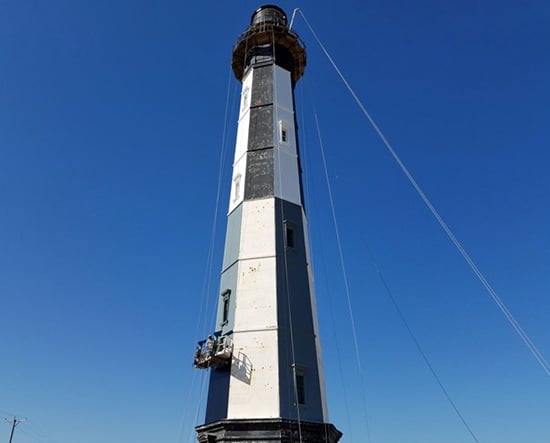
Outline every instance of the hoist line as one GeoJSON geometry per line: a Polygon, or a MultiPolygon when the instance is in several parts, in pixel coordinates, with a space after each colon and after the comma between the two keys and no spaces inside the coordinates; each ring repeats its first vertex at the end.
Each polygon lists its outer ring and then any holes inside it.
{"type": "MultiPolygon", "coordinates": [[[[220,161],[220,171],[218,187],[219,192],[222,188],[222,183],[224,166],[227,160],[226,157],[228,150],[227,143],[228,145],[227,133],[224,129],[224,134],[225,144],[224,142],[225,149],[222,155],[222,159],[220,161]]],[[[236,111],[238,119],[239,108],[236,108],[235,103],[237,95],[238,90],[236,87],[233,92],[233,96],[228,110],[236,111]]],[[[211,325],[215,325],[217,315],[217,311],[215,308],[212,312],[210,322],[211,325]]],[[[230,69],[228,82],[231,82],[232,76],[232,69],[230,69]]],[[[220,199],[218,197],[217,202],[217,209],[219,213],[220,199]]],[[[226,114],[225,120],[225,124],[227,127],[227,122],[230,114],[226,114]]],[[[212,260],[212,267],[213,265],[213,258],[212,260]]],[[[212,269],[211,272],[212,275],[212,269]]]]}
{"type": "Polygon", "coordinates": [[[357,365],[360,376],[363,405],[367,438],[368,443],[370,440],[370,428],[369,424],[367,403],[365,394],[366,390],[365,387],[364,374],[361,363],[359,348],[356,329],[350,293],[348,278],[345,264],[339,227],[337,221],[336,213],[331,185],[329,177],[327,164],[324,147],[321,135],[317,112],[314,109],[314,115],[324,171],[331,211],[332,219],[334,226],[337,243],[339,259],[343,277],[350,320],[354,342],[357,365]]]}
{"type": "MultiPolygon", "coordinates": [[[[227,87],[224,114],[224,120],[220,148],[218,171],[218,179],[215,204],[209,245],[205,267],[205,273],[202,286],[200,307],[196,325],[195,336],[204,335],[208,329],[209,295],[211,291],[214,257],[214,252],[216,241],[216,228],[220,210],[220,206],[222,183],[223,172],[227,148],[227,130],[228,126],[231,92],[231,87],[232,71],[230,66],[228,72],[227,87]]],[[[186,400],[182,413],[181,424],[178,436],[178,443],[181,442],[184,433],[185,421],[189,412],[188,403],[192,403],[190,400],[193,395],[193,389],[196,385],[194,384],[196,373],[195,371],[186,390],[186,400]]],[[[196,416],[198,421],[198,414],[201,402],[203,399],[203,390],[202,388],[194,395],[198,397],[198,401],[193,402],[197,405],[196,416]]],[[[204,384],[204,376],[201,380],[201,386],[204,384]]],[[[194,428],[189,431],[194,433],[194,428]]]]}
{"type": "Polygon", "coordinates": [[[398,165],[418,194],[447,235],[458,251],[485,288],[497,306],[534,357],[546,373],[550,376],[550,366],[542,354],[523,329],[483,274],[458,240],[450,228],[428,198],[383,133],[363,104],[334,61],[312,27],[302,11],[298,9],[306,24],[317,42],[353,98],[385,146],[398,165]]]}
{"type": "MultiPolygon", "coordinates": [[[[343,365],[344,360],[342,357],[337,333],[336,322],[334,313],[335,309],[332,303],[332,297],[327,297],[329,306],[329,313],[331,321],[333,336],[333,338],[336,344],[336,355],[338,363],[339,374],[346,414],[346,422],[348,429],[349,439],[350,443],[354,441],[353,433],[353,429],[351,425],[350,418],[352,416],[350,411],[348,398],[344,376],[343,365]]],[[[322,264],[323,263],[323,274],[325,281],[325,287],[328,288],[326,263],[323,256],[322,264]]]]}
{"type": "MultiPolygon", "coordinates": [[[[308,137],[308,130],[304,114],[304,97],[306,94],[306,88],[307,82],[305,77],[300,85],[302,85],[300,97],[300,120],[302,123],[301,140],[300,147],[304,147],[298,153],[302,160],[304,183],[304,209],[306,201],[310,205],[315,194],[309,193],[312,186],[310,182],[310,158],[309,147],[307,143],[308,137]]],[[[352,427],[350,421],[351,415],[344,377],[343,362],[338,338],[332,297],[326,297],[328,301],[329,311],[331,321],[333,338],[336,345],[336,353],[338,365],[338,370],[345,408],[349,439],[350,443],[354,441],[352,427]]],[[[321,246],[320,250],[322,257],[320,261],[322,265],[323,272],[320,273],[324,280],[324,287],[328,289],[327,269],[324,251],[321,246]]],[[[310,236],[309,241],[312,262],[309,265],[311,269],[311,275],[315,276],[316,261],[313,254],[314,246],[314,239],[310,236]]],[[[310,231],[312,227],[311,220],[316,219],[310,211],[311,218],[308,218],[308,224],[310,231]]],[[[328,420],[328,409],[326,412],[326,420],[328,420]]],[[[311,212],[315,206],[311,204],[311,212]]]]}
{"type": "MultiPolygon", "coordinates": [[[[346,413],[346,422],[349,430],[347,431],[350,443],[354,441],[353,434],[353,429],[350,420],[351,414],[349,406],[348,396],[344,379],[343,362],[342,354],[340,351],[340,345],[338,339],[338,335],[336,332],[336,320],[334,316],[334,307],[332,303],[332,297],[327,297],[329,310],[330,319],[332,327],[332,335],[333,339],[336,344],[336,359],[338,362],[338,374],[340,377],[340,383],[342,391],[342,395],[344,400],[344,406],[346,413]]],[[[321,274],[324,278],[327,291],[329,285],[327,279],[328,272],[324,255],[324,250],[322,250],[323,257],[321,261],[323,267],[323,271],[321,274]]],[[[313,251],[313,244],[312,249],[313,251]]]]}
{"type": "Polygon", "coordinates": [[[479,440],[454,402],[431,363],[427,355],[406,319],[404,314],[399,305],[376,262],[373,259],[373,254],[369,251],[373,265],[381,283],[385,290],[386,294],[390,300],[414,344],[432,375],[443,393],[446,399],[462,423],[476,443],[479,443],[479,440]]]}
{"type": "MultiPolygon", "coordinates": [[[[292,363],[293,385],[294,400],[297,418],[299,443],[302,443],[302,432],[300,406],[298,394],[297,377],[296,366],[297,368],[294,337],[293,320],[290,295],[288,271],[288,264],[286,239],[283,239],[283,252],[285,275],[285,289],[287,301],[287,308],[289,319],[292,363]]],[[[278,105],[277,82],[275,79],[276,71],[276,56],[275,33],[273,28],[272,31],[273,71],[273,103],[275,118],[275,122],[279,121],[278,113],[279,113],[278,105]]],[[[282,223],[286,219],[284,212],[284,206],[282,198],[280,199],[281,219],[282,223]]],[[[283,184],[282,175],[282,168],[278,167],[279,183],[283,184]]],[[[284,225],[280,227],[284,230],[284,225]]],[[[297,140],[296,134],[295,139],[297,140]]]]}
{"type": "Polygon", "coordinates": [[[208,299],[211,289],[214,258],[214,252],[216,240],[216,230],[220,209],[220,205],[222,185],[222,180],[226,154],[227,148],[227,133],[230,97],[231,95],[231,81],[232,71],[229,66],[228,73],[227,86],[224,115],[224,119],[220,149],[218,169],[218,179],[214,212],[211,230],[209,247],[208,251],[205,275],[203,283],[203,296],[201,301],[201,305],[199,313],[196,335],[198,335],[201,328],[200,319],[202,316],[202,333],[206,333],[208,325],[208,315],[209,299],[208,299]],[[204,305],[204,314],[202,311],[204,305]]]}
{"type": "Polygon", "coordinates": [[[350,292],[346,268],[344,260],[338,223],[337,221],[332,190],[328,174],[328,170],[324,148],[321,136],[317,114],[314,110],[314,115],[321,153],[327,187],[332,218],[333,223],[335,227],[335,231],[338,249],[339,260],[342,270],[348,309],[349,313],[354,342],[356,360],[359,370],[362,370],[361,365],[360,356],[355,323],[351,301],[350,292]]]}
{"type": "MultiPolygon", "coordinates": [[[[185,431],[185,424],[187,420],[187,417],[189,409],[189,405],[193,403],[191,399],[192,393],[192,387],[195,386],[195,380],[197,376],[197,372],[198,371],[194,370],[192,375],[190,385],[191,383],[191,388],[189,388],[185,394],[185,399],[181,416],[180,423],[178,429],[178,433],[177,442],[180,443],[182,440],[183,435],[185,431]]],[[[195,404],[199,402],[194,402],[195,404]]]]}
{"type": "MultiPolygon", "coordinates": [[[[300,95],[300,121],[302,122],[301,141],[299,145],[301,148],[298,153],[301,159],[301,164],[303,168],[304,200],[303,204],[305,210],[305,202],[309,205],[313,198],[310,192],[311,185],[310,180],[309,148],[307,143],[308,137],[306,122],[304,115],[304,98],[307,83],[305,77],[302,81],[302,92],[300,95]]],[[[326,297],[328,301],[329,311],[331,321],[333,338],[336,345],[336,353],[338,365],[338,370],[345,408],[347,424],[349,431],[349,441],[354,442],[353,435],[350,419],[351,415],[349,407],[349,403],[345,387],[343,365],[343,359],[340,351],[340,347],[336,330],[336,322],[334,314],[334,307],[332,303],[332,297],[326,297]]],[[[314,245],[314,239],[310,236],[309,241],[312,262],[309,264],[312,276],[317,275],[315,271],[316,266],[313,252],[316,248],[314,245]]],[[[320,261],[322,264],[323,271],[320,275],[324,278],[324,287],[328,288],[327,272],[326,261],[324,257],[324,250],[320,248],[322,257],[320,261]]],[[[311,218],[308,217],[308,226],[311,231],[312,228],[311,220],[316,219],[310,211],[311,218]]],[[[328,420],[328,411],[326,411],[326,420],[328,420]]],[[[310,208],[315,207],[312,204],[310,208]]]]}
{"type": "MultiPolygon", "coordinates": [[[[201,379],[199,392],[199,396],[201,399],[204,395],[205,388],[208,384],[205,382],[207,378],[206,376],[206,372],[204,370],[201,374],[201,379]]],[[[201,402],[199,401],[200,402],[196,402],[196,408],[194,420],[194,424],[199,422],[199,418],[201,406],[201,402]]],[[[190,442],[191,443],[197,440],[196,439],[196,438],[194,429],[191,429],[190,442]]]]}

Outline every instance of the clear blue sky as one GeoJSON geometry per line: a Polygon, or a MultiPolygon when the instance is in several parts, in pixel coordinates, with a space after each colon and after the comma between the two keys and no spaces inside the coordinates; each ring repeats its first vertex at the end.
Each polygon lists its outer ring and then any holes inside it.
{"type": "MultiPolygon", "coordinates": [[[[200,375],[190,367],[194,342],[206,333],[200,308],[217,297],[232,153],[223,164],[222,190],[212,273],[207,268],[225,120],[227,127],[225,149],[233,150],[239,83],[229,82],[230,111],[225,119],[231,47],[259,2],[211,2],[100,0],[2,1],[0,16],[0,313],[0,418],[14,413],[30,419],[16,430],[15,443],[191,443],[199,401],[200,375]]],[[[505,320],[412,189],[345,90],[300,17],[294,26],[307,44],[309,64],[296,92],[305,170],[319,312],[331,420],[345,433],[344,443],[366,443],[364,417],[366,408],[372,443],[465,443],[473,441],[446,401],[398,317],[374,271],[369,248],[408,321],[447,390],[481,443],[549,443],[550,381],[505,320]],[[357,368],[344,288],[313,117],[318,113],[328,164],[361,352],[361,371],[357,368]]],[[[358,1],[322,2],[305,0],[301,3],[279,2],[288,11],[300,6],[337,63],[437,208],[543,354],[550,359],[550,176],[550,4],[545,1],[358,1]]],[[[9,437],[9,424],[0,423],[0,441],[9,437]]]]}

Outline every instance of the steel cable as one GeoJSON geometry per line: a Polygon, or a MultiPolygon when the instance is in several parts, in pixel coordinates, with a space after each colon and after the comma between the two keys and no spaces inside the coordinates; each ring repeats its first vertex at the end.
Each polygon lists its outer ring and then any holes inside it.
{"type": "Polygon", "coordinates": [[[520,325],[509,309],[498,295],[481,271],[459,241],[450,228],[425,194],[419,185],[387,139],[361,101],[336,64],[319,38],[302,11],[298,10],[315,39],[351,95],[387,149],[420,197],[466,262],[485,288],[497,306],[534,357],[549,377],[550,375],[550,366],[540,351],[520,325]]]}

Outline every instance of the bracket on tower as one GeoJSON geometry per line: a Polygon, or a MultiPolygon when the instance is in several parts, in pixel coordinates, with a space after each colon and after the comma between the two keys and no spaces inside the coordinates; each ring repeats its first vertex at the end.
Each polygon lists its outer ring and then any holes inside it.
{"type": "Polygon", "coordinates": [[[229,365],[231,361],[233,349],[232,339],[227,335],[222,335],[218,331],[204,340],[199,341],[195,350],[193,366],[199,369],[206,369],[210,367],[220,368],[229,365]]]}

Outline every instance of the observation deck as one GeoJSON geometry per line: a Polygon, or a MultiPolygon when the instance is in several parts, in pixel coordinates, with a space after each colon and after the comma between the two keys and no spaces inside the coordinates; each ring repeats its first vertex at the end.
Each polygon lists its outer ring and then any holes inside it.
{"type": "Polygon", "coordinates": [[[251,60],[255,55],[258,48],[268,49],[272,47],[272,56],[274,53],[275,63],[291,72],[292,83],[295,84],[304,74],[306,63],[306,55],[305,46],[297,34],[288,28],[286,15],[282,9],[273,5],[264,5],[256,10],[252,16],[249,28],[239,36],[233,48],[232,69],[237,79],[241,82],[251,60]]]}

